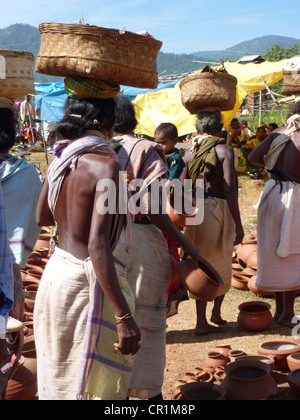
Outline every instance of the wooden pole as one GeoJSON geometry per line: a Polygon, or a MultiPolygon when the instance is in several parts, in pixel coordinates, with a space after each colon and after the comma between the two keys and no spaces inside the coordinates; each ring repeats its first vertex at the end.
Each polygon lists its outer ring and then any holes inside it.
{"type": "Polygon", "coordinates": [[[280,114],[282,119],[283,125],[286,125],[286,122],[283,115],[282,111],[278,102],[275,98],[274,94],[273,93],[267,84],[264,78],[262,76],[262,80],[265,85],[266,88],[268,92],[272,98],[276,105],[280,114]]]}

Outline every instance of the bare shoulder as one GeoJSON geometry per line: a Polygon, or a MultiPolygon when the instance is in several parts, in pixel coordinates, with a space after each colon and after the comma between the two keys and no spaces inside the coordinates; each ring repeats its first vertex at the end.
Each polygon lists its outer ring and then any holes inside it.
{"type": "Polygon", "coordinates": [[[105,178],[112,179],[117,179],[119,171],[121,170],[119,163],[111,157],[105,156],[90,153],[84,155],[79,159],[77,169],[78,173],[82,177],[90,182],[94,179],[97,180],[105,178]]]}
{"type": "Polygon", "coordinates": [[[221,159],[232,158],[234,157],[233,147],[227,144],[219,144],[221,145],[217,145],[215,148],[218,158],[219,156],[220,161],[221,159]]]}

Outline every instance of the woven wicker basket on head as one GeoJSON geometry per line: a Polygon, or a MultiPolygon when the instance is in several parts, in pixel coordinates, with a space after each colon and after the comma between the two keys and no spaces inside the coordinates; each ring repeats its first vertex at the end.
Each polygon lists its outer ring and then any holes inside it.
{"type": "Polygon", "coordinates": [[[289,94],[291,95],[296,94],[300,94],[300,70],[296,70],[294,71],[283,71],[284,76],[284,80],[282,93],[285,94],[289,94]]]}
{"type": "Polygon", "coordinates": [[[9,98],[15,101],[22,99],[25,95],[34,93],[34,79],[33,75],[34,57],[32,53],[26,51],[8,50],[0,49],[0,96],[9,98]]]}
{"type": "Polygon", "coordinates": [[[198,110],[203,107],[217,107],[221,109],[221,111],[228,111],[234,108],[236,100],[236,93],[237,79],[233,76],[223,72],[215,72],[212,70],[209,72],[205,72],[192,75],[185,78],[180,82],[181,98],[183,106],[192,114],[197,114],[198,110]]]}
{"type": "Polygon", "coordinates": [[[36,64],[36,71],[45,74],[65,77],[71,75],[104,80],[104,81],[142,88],[156,88],[158,83],[157,66],[157,55],[162,43],[154,39],[133,33],[80,24],[44,23],[39,25],[41,36],[41,45],[36,64]]]}

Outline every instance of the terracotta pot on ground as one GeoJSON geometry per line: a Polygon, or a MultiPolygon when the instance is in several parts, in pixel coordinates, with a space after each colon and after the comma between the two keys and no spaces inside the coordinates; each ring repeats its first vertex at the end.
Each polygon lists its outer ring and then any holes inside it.
{"type": "Polygon", "coordinates": [[[288,382],[290,387],[296,395],[300,397],[300,369],[298,369],[293,371],[288,374],[288,382]]]}
{"type": "Polygon", "coordinates": [[[273,319],[272,315],[270,311],[271,307],[268,303],[264,302],[245,302],[239,306],[238,325],[242,328],[249,331],[263,331],[269,329],[273,323],[273,319]]]}
{"type": "Polygon", "coordinates": [[[198,266],[195,261],[189,258],[181,261],[178,264],[178,270],[180,279],[185,288],[189,290],[196,298],[205,301],[213,301],[217,296],[218,290],[221,285],[222,287],[224,283],[219,275],[208,262],[203,259],[204,258],[199,257],[198,266]]]}
{"type": "Polygon", "coordinates": [[[201,400],[205,401],[210,400],[224,400],[224,392],[220,386],[209,383],[197,382],[199,383],[188,384],[181,386],[182,400],[201,400]]]}
{"type": "Polygon", "coordinates": [[[269,291],[270,292],[259,290],[256,286],[256,280],[257,276],[255,275],[251,277],[248,283],[248,287],[251,292],[258,296],[265,297],[269,297],[274,295],[274,293],[269,291]]]}
{"type": "Polygon", "coordinates": [[[230,362],[234,362],[237,358],[244,356],[246,356],[247,355],[243,349],[234,349],[229,352],[229,356],[230,362]]]}
{"type": "Polygon", "coordinates": [[[24,366],[24,357],[21,357],[20,361],[19,361],[17,370],[15,372],[12,377],[8,382],[6,393],[5,400],[33,400],[37,392],[37,382],[36,378],[29,369],[24,366]]]}
{"type": "Polygon", "coordinates": [[[244,267],[246,267],[248,264],[248,259],[253,252],[257,250],[257,245],[255,244],[244,244],[246,245],[241,244],[237,249],[237,258],[239,263],[244,267]]]}
{"type": "Polygon", "coordinates": [[[258,355],[265,355],[274,358],[275,362],[275,369],[279,370],[283,370],[288,369],[287,358],[290,354],[299,353],[300,351],[300,347],[296,343],[284,341],[275,341],[269,342],[264,343],[258,347],[258,355]]]}
{"type": "Polygon", "coordinates": [[[247,260],[247,266],[255,270],[257,270],[257,250],[256,250],[250,254],[247,260]]]}
{"type": "Polygon", "coordinates": [[[278,399],[278,389],[275,381],[271,375],[271,367],[264,363],[259,361],[238,359],[234,362],[227,365],[225,369],[226,376],[221,385],[219,386],[225,391],[225,400],[259,400],[278,399]]]}
{"type": "Polygon", "coordinates": [[[204,368],[208,370],[210,373],[214,373],[215,370],[219,367],[225,367],[229,361],[229,358],[224,356],[221,351],[213,351],[209,352],[205,361],[204,368]]]}
{"type": "Polygon", "coordinates": [[[230,344],[224,343],[226,344],[220,344],[215,346],[215,350],[218,352],[221,352],[224,356],[228,358],[229,357],[229,353],[232,349],[230,344]]]}
{"type": "Polygon", "coordinates": [[[28,335],[24,337],[24,342],[22,354],[25,360],[24,361],[24,366],[30,370],[36,377],[37,373],[37,360],[35,342],[34,335],[32,334],[33,335],[28,335]]]}
{"type": "Polygon", "coordinates": [[[296,353],[289,355],[287,358],[287,363],[290,370],[292,371],[300,369],[300,353],[296,353]]]}
{"type": "Polygon", "coordinates": [[[271,371],[273,371],[275,365],[275,361],[274,358],[268,356],[250,355],[244,355],[246,356],[242,356],[238,359],[245,360],[254,360],[259,361],[265,363],[271,367],[271,371]]]}
{"type": "Polygon", "coordinates": [[[231,282],[232,286],[233,287],[238,290],[244,291],[248,291],[248,279],[239,275],[235,274],[233,274],[231,282]]]}

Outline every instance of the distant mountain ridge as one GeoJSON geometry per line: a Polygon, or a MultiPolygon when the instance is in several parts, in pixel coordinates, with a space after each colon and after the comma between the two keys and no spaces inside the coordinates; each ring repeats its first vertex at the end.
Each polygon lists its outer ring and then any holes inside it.
{"type": "MultiPolygon", "coordinates": [[[[220,51],[199,51],[192,54],[174,54],[159,52],[158,57],[158,72],[168,74],[173,73],[177,74],[196,70],[202,67],[207,63],[218,62],[223,59],[236,60],[246,55],[263,54],[270,48],[275,45],[285,48],[290,48],[296,44],[300,44],[300,39],[274,35],[255,38],[251,40],[242,42],[224,50],[220,51]]],[[[36,56],[38,55],[41,39],[38,28],[22,23],[12,25],[0,30],[0,49],[7,49],[26,50],[31,52],[36,56]]],[[[50,82],[59,79],[49,76],[35,73],[35,78],[37,82],[50,82]]]]}

